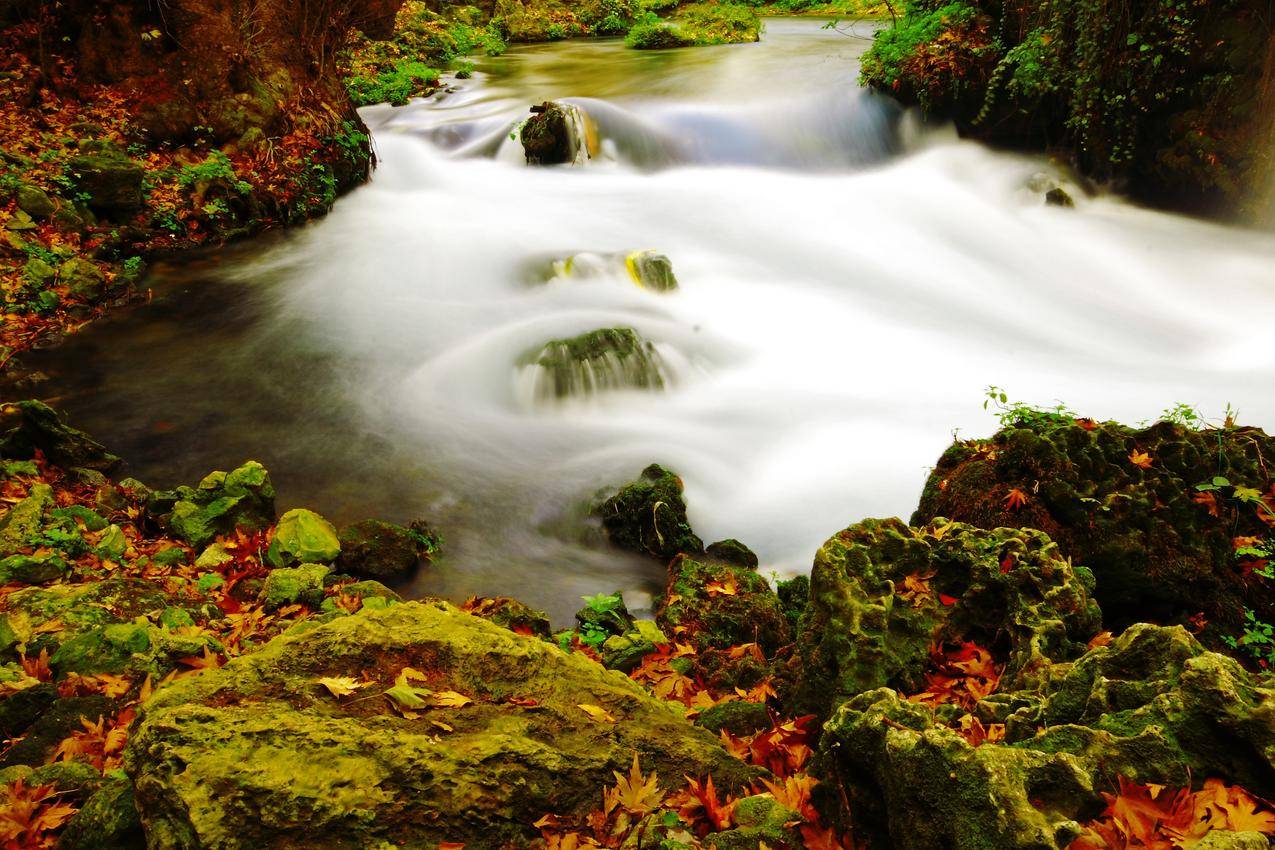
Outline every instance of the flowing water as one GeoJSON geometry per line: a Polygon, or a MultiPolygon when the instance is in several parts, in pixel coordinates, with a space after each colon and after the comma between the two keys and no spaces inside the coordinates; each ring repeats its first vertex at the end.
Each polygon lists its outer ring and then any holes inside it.
{"type": "Polygon", "coordinates": [[[47,392],[83,426],[131,461],[133,475],[167,486],[256,456],[273,470],[283,507],[308,503],[335,519],[427,517],[444,533],[448,553],[407,589],[414,594],[513,594],[564,618],[585,592],[653,590],[660,567],[608,549],[579,507],[600,488],[619,484],[656,460],[684,476],[694,526],[706,540],[737,536],[781,574],[804,570],[828,535],[862,517],[910,514],[929,468],[957,430],[972,437],[995,429],[980,400],[989,383],[1036,404],[1061,399],[1089,416],[1139,422],[1180,401],[1216,414],[1233,402],[1246,423],[1275,426],[1275,237],[1138,209],[1111,197],[1079,197],[1076,210],[1046,207],[1028,184],[1049,165],[918,129],[899,109],[856,88],[857,62],[869,33],[838,34],[811,20],[771,20],[761,44],[650,53],[627,51],[616,41],[523,47],[478,63],[478,72],[443,98],[366,111],[381,162],[372,182],[341,201],[330,217],[303,230],[155,271],[153,303],[104,323],[29,363],[51,375],[47,392]],[[530,358],[547,343],[599,328],[632,328],[648,340],[661,379],[631,390],[605,391],[606,375],[577,377],[604,392],[546,393],[530,358]],[[596,124],[598,153],[585,167],[527,168],[509,134],[532,103],[567,98],[596,124]],[[681,288],[667,294],[639,288],[607,255],[654,248],[670,257],[681,288]],[[599,255],[590,274],[552,276],[543,270],[579,251],[599,255]]]}

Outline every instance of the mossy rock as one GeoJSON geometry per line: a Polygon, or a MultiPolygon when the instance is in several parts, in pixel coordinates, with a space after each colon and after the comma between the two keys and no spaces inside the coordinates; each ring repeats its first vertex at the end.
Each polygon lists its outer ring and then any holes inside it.
{"type": "Polygon", "coordinates": [[[0,561],[0,585],[6,584],[41,585],[53,582],[64,576],[67,570],[67,562],[55,552],[36,555],[12,555],[0,561]]]}
{"type": "Polygon", "coordinates": [[[644,768],[676,782],[684,775],[713,775],[718,786],[735,790],[755,774],[724,751],[709,733],[690,726],[676,707],[654,699],[626,677],[535,638],[517,635],[444,603],[409,603],[338,618],[300,633],[283,635],[258,651],[160,690],[144,707],[124,755],[150,848],[255,848],[288,844],[318,848],[374,847],[381,842],[424,848],[441,841],[461,841],[478,850],[526,843],[536,835],[530,824],[547,811],[579,816],[597,806],[597,792],[638,753],[644,768]],[[426,708],[416,717],[400,716],[385,698],[338,700],[316,683],[323,676],[360,676],[387,690],[405,665],[425,673],[419,686],[433,691],[454,690],[475,700],[462,708],[426,708]],[[599,706],[618,719],[614,724],[591,719],[581,705],[599,706]],[[445,722],[453,731],[443,733],[432,721],[445,722]]]}
{"type": "Polygon", "coordinates": [[[294,509],[285,513],[279,520],[266,555],[266,560],[275,567],[286,567],[298,564],[332,563],[341,553],[341,546],[335,527],[315,512],[305,509],[294,509]]]}
{"type": "Polygon", "coordinates": [[[108,471],[118,465],[120,460],[83,432],[64,424],[53,409],[39,401],[29,400],[16,403],[18,421],[16,427],[9,431],[0,443],[0,457],[15,459],[32,459],[38,449],[49,462],[65,468],[79,468],[108,471]]]}
{"type": "Polygon", "coordinates": [[[259,598],[265,608],[272,611],[290,604],[300,603],[315,607],[322,603],[324,595],[324,581],[331,571],[326,565],[306,563],[294,568],[283,568],[271,570],[264,582],[260,591],[259,598]]]}
{"type": "Polygon", "coordinates": [[[768,654],[791,642],[792,636],[788,621],[784,616],[777,596],[765,579],[752,569],[702,560],[682,554],[669,564],[667,588],[657,615],[657,621],[668,634],[682,635],[678,640],[690,640],[697,649],[726,649],[746,643],[756,643],[768,654]]]}
{"type": "Polygon", "coordinates": [[[921,528],[912,528],[895,519],[862,521],[832,537],[817,553],[811,576],[809,615],[804,618],[798,648],[801,661],[799,709],[824,715],[844,699],[880,687],[894,687],[906,693],[922,693],[932,643],[971,641],[993,652],[1004,664],[1003,683],[1027,683],[1049,662],[1077,658],[1100,629],[1100,612],[1092,597],[1093,577],[1066,559],[1046,534],[1035,530],[1002,528],[990,531],[940,520],[921,528]]]}
{"type": "Polygon", "coordinates": [[[45,513],[54,505],[52,488],[45,484],[41,483],[33,486],[27,497],[14,504],[0,519],[0,557],[9,556],[31,547],[31,540],[42,530],[45,520],[45,513]]]}
{"type": "Polygon", "coordinates": [[[116,702],[102,696],[68,697],[55,700],[26,729],[22,738],[0,756],[0,767],[8,767],[12,765],[27,765],[38,767],[51,760],[59,744],[73,733],[83,729],[81,718],[87,718],[93,721],[100,717],[112,717],[116,710],[116,702]]]}
{"type": "Polygon", "coordinates": [[[84,675],[101,673],[118,674],[148,674],[158,679],[176,667],[179,659],[200,655],[206,647],[217,647],[207,638],[173,634],[144,621],[104,625],[82,632],[60,644],[49,660],[50,666],[58,676],[74,673],[84,675]]]}
{"type": "Polygon", "coordinates": [[[694,533],[687,518],[687,508],[683,495],[683,483],[678,476],[657,464],[646,467],[638,479],[626,485],[595,509],[611,542],[620,547],[667,562],[679,553],[698,555],[704,551],[703,542],[694,533]]]}
{"type": "Polygon", "coordinates": [[[655,346],[631,328],[604,328],[569,338],[551,340],[538,349],[526,353],[521,359],[521,365],[539,369],[534,386],[537,400],[559,400],[570,397],[586,397],[600,392],[624,390],[656,391],[665,388],[665,364],[655,346]]]}
{"type": "Polygon", "coordinates": [[[364,520],[341,529],[339,540],[340,555],[335,566],[343,572],[358,576],[381,580],[394,581],[408,578],[419,564],[421,554],[419,542],[410,530],[401,526],[376,520],[364,520]]]}
{"type": "Polygon", "coordinates": [[[1143,624],[1132,627],[1108,646],[1092,649],[1076,661],[1060,663],[1035,686],[1018,692],[993,694],[974,709],[988,723],[1007,719],[1005,742],[972,745],[953,728],[957,712],[942,712],[908,701],[889,687],[863,693],[843,704],[826,725],[818,759],[818,770],[841,778],[853,803],[855,824],[890,838],[890,846],[910,850],[947,846],[960,850],[1017,850],[1026,846],[1065,850],[1079,832],[1078,824],[1097,816],[1107,805],[1099,792],[1112,792],[1116,775],[1137,782],[1183,787],[1214,777],[1267,797],[1275,787],[1275,696],[1269,678],[1251,676],[1231,658],[1207,651],[1184,630],[1143,624]]]}
{"type": "Polygon", "coordinates": [[[627,673],[638,667],[645,656],[656,651],[658,645],[665,644],[670,641],[653,620],[635,620],[631,631],[621,635],[613,635],[606,639],[602,645],[600,654],[604,666],[627,673]]]}
{"type": "Polygon", "coordinates": [[[913,524],[943,516],[987,528],[1008,525],[1037,527],[1049,534],[1067,556],[1091,569],[1097,581],[1095,593],[1110,627],[1119,629],[1139,620],[1171,625],[1202,617],[1206,624],[1200,638],[1211,648],[1226,652],[1225,638],[1240,634],[1247,608],[1267,622],[1275,621],[1275,582],[1249,580],[1237,566],[1234,537],[1266,535],[1261,504],[1240,503],[1234,496],[1236,486],[1270,494],[1275,483],[1262,458],[1275,457],[1275,440],[1256,428],[1235,428],[1199,431],[1164,422],[1139,430],[1116,424],[1063,419],[1030,427],[1005,428],[986,441],[957,442],[945,452],[926,484],[913,524]],[[1197,485],[1208,485],[1219,475],[1231,484],[1209,495],[1214,504],[1197,501],[1197,485]],[[1012,488],[1024,493],[1027,501],[1015,510],[1007,497],[1012,488]],[[1146,466],[1133,463],[1134,452],[1147,455],[1146,466]]]}
{"type": "Polygon", "coordinates": [[[158,491],[145,493],[146,510],[174,535],[197,549],[203,549],[219,535],[226,535],[238,530],[250,532],[266,529],[275,519],[275,491],[267,470],[257,461],[249,461],[231,472],[217,471],[209,474],[194,488],[183,486],[171,491],[158,491]]]}
{"type": "Polygon", "coordinates": [[[132,783],[125,776],[107,779],[87,800],[77,813],[67,823],[59,837],[58,850],[145,850],[146,842],[136,808],[132,783]]]}
{"type": "Polygon", "coordinates": [[[551,637],[551,622],[546,614],[510,597],[482,597],[473,599],[466,603],[466,610],[473,615],[478,616],[509,630],[528,634],[543,638],[551,637]]]}
{"type": "Polygon", "coordinates": [[[113,143],[102,141],[86,141],[80,143],[80,154],[71,158],[66,165],[76,178],[77,190],[89,196],[88,205],[96,212],[111,215],[131,215],[142,207],[142,185],[145,174],[143,167],[129,157],[123,149],[113,143]]]}
{"type": "Polygon", "coordinates": [[[18,208],[24,211],[36,219],[42,220],[51,216],[57,211],[58,205],[42,188],[29,184],[23,184],[18,187],[15,197],[18,208]]]}
{"type": "Polygon", "coordinates": [[[90,303],[95,303],[101,299],[105,292],[106,283],[104,274],[96,264],[84,258],[76,257],[61,264],[58,269],[58,280],[66,286],[71,296],[90,303]]]}
{"type": "Polygon", "coordinates": [[[563,105],[552,102],[546,102],[531,108],[532,116],[523,123],[519,132],[519,138],[524,149],[526,160],[529,164],[545,165],[568,164],[575,160],[579,144],[573,130],[573,125],[563,105]]]}

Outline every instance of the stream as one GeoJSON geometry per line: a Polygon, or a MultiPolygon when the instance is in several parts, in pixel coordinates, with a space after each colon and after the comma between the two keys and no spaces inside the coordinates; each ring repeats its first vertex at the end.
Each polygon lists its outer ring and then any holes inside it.
{"type": "Polygon", "coordinates": [[[758,552],[766,574],[805,572],[822,540],[861,517],[911,514],[928,470],[954,436],[986,436],[997,424],[981,403],[989,383],[1033,404],[1064,403],[1087,416],[1139,423],[1182,401],[1218,418],[1230,402],[1245,424],[1275,427],[1275,235],[1150,211],[1069,185],[1077,208],[1046,207],[1032,178],[1052,168],[1047,160],[992,151],[931,127],[857,86],[857,59],[869,45],[870,26],[842,34],[813,19],[770,19],[760,44],[638,53],[612,40],[517,47],[500,57],[476,59],[475,75],[430,100],[365,110],[380,163],[373,179],[312,226],[153,269],[154,298],[25,361],[49,377],[40,392],[130,464],[128,473],[156,487],[195,482],[207,471],[258,458],[273,472],[281,509],[306,504],[339,524],[361,518],[426,519],[444,535],[445,553],[404,589],[408,595],[514,595],[563,622],[585,594],[622,590],[637,608],[663,581],[661,566],[609,548],[581,506],[657,461],[684,477],[692,524],[705,541],[736,536],[758,552]],[[665,368],[665,387],[547,399],[530,391],[525,356],[552,340],[607,327],[632,328],[653,342],[665,368]],[[533,103],[565,98],[596,123],[599,153],[583,167],[528,168],[511,132],[533,103]],[[667,294],[636,287],[620,266],[589,276],[536,277],[557,258],[653,249],[669,256],[680,286],[667,294]]]}

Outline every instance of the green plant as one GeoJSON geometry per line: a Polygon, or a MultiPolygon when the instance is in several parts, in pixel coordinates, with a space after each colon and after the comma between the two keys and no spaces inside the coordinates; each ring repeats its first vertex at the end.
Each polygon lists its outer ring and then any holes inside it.
{"type": "Polygon", "coordinates": [[[1028,428],[1034,430],[1041,430],[1073,424],[1079,416],[1060,401],[1053,407],[1040,407],[1021,402],[1010,402],[1004,389],[994,386],[989,386],[986,391],[986,398],[983,404],[984,410],[992,410],[1002,428],[1028,428]]]}
{"type": "Polygon", "coordinates": [[[232,163],[227,155],[219,150],[214,150],[200,163],[184,166],[178,174],[178,182],[184,189],[219,182],[229,185],[241,194],[249,194],[252,189],[251,184],[239,179],[232,163]]]}
{"type": "Polygon", "coordinates": [[[1224,636],[1223,641],[1231,648],[1244,652],[1265,668],[1275,664],[1275,626],[1258,618],[1254,611],[1246,608],[1243,632],[1239,637],[1224,636]]]}
{"type": "Polygon", "coordinates": [[[396,61],[389,67],[368,77],[354,76],[346,78],[346,88],[356,105],[361,106],[382,103],[394,105],[405,105],[411,97],[425,94],[436,85],[440,75],[438,70],[420,61],[403,59],[396,61]]]}
{"type": "Polygon", "coordinates": [[[623,602],[621,594],[616,593],[614,594],[600,594],[592,596],[586,596],[582,598],[588,608],[593,611],[599,614],[608,614],[612,612],[620,610],[623,606],[623,602]]]}
{"type": "Polygon", "coordinates": [[[1185,403],[1178,403],[1161,413],[1160,420],[1196,430],[1203,428],[1206,424],[1204,418],[1196,408],[1185,403]]]}

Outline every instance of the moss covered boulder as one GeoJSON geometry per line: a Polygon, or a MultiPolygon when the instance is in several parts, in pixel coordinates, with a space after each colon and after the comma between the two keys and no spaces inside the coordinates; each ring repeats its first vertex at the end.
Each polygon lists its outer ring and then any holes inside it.
{"type": "Polygon", "coordinates": [[[551,340],[541,347],[524,355],[520,365],[531,368],[530,392],[536,401],[550,401],[573,397],[585,397],[608,391],[625,390],[658,391],[666,386],[666,367],[663,359],[652,343],[630,328],[608,328],[593,331],[570,338],[551,340]]]}
{"type": "Polygon", "coordinates": [[[1100,612],[1092,597],[1092,575],[1068,561],[1046,534],[1030,529],[984,529],[943,521],[917,529],[892,520],[866,520],[835,535],[817,553],[810,581],[810,609],[797,644],[801,661],[799,699],[802,709],[822,714],[857,693],[888,686],[910,694],[924,693],[932,646],[970,642],[989,650],[1003,666],[1002,682],[1031,682],[1050,661],[1065,661],[1079,656],[1100,629],[1100,612]]]}
{"type": "Polygon", "coordinates": [[[590,157],[590,147],[585,130],[586,120],[581,110],[569,104],[545,102],[530,108],[531,116],[522,124],[518,134],[528,164],[543,165],[579,164],[590,157]]]}
{"type": "Polygon", "coordinates": [[[217,471],[209,474],[194,488],[183,486],[171,491],[160,491],[149,494],[146,501],[146,510],[174,535],[198,549],[204,548],[218,535],[230,534],[236,530],[248,532],[263,530],[275,521],[275,491],[267,470],[257,461],[249,461],[231,472],[217,471]]]}
{"type": "Polygon", "coordinates": [[[293,568],[283,568],[271,570],[261,586],[259,598],[265,608],[271,611],[296,603],[317,606],[322,603],[324,595],[324,583],[331,570],[323,564],[305,563],[293,568]]]}
{"type": "Polygon", "coordinates": [[[145,706],[125,755],[150,849],[303,846],[312,848],[427,847],[451,840],[475,849],[522,845],[537,835],[531,823],[547,812],[580,815],[596,806],[598,790],[631,762],[634,754],[663,777],[713,775],[718,786],[738,788],[751,774],[706,732],[690,726],[676,708],[653,699],[625,677],[533,637],[517,635],[443,603],[406,603],[285,634],[259,651],[161,690],[145,706]],[[336,698],[318,682],[328,676],[350,676],[367,683],[355,696],[336,698]],[[415,670],[408,682],[420,705],[412,710],[380,693],[394,687],[406,667],[415,670]]]}
{"type": "Polygon", "coordinates": [[[678,476],[657,464],[646,467],[638,479],[626,485],[595,509],[611,542],[620,547],[665,561],[682,552],[694,555],[704,552],[703,542],[694,533],[687,518],[683,483],[678,476]]]}
{"type": "Polygon", "coordinates": [[[336,560],[341,553],[341,545],[335,527],[320,515],[308,509],[294,509],[285,513],[279,520],[266,555],[267,562],[277,567],[287,567],[304,563],[330,563],[336,560]]]}
{"type": "Polygon", "coordinates": [[[843,704],[826,726],[819,757],[820,770],[844,783],[857,828],[889,839],[889,846],[903,850],[944,847],[956,850],[1065,850],[1080,832],[1079,823],[1099,815],[1106,805],[1099,792],[1112,792],[1118,776],[1138,782],[1184,787],[1215,777],[1268,797],[1275,788],[1275,697],[1269,680],[1251,676],[1231,658],[1208,652],[1182,628],[1135,626],[1108,646],[1095,648],[1074,662],[1059,663],[1033,688],[995,695],[977,706],[973,715],[917,704],[886,688],[865,692],[843,704]],[[972,733],[1006,720],[1004,740],[999,742],[972,733]]]}
{"type": "Polygon", "coordinates": [[[715,562],[683,554],[678,556],[670,563],[667,589],[657,615],[657,622],[670,634],[689,634],[699,649],[725,649],[742,644],[755,643],[769,653],[790,642],[791,630],[776,594],[764,578],[753,569],[720,562],[715,562]]]}
{"type": "Polygon", "coordinates": [[[1263,621],[1275,622],[1275,583],[1259,576],[1237,556],[1236,538],[1263,537],[1275,523],[1275,482],[1267,465],[1275,453],[1275,439],[1252,427],[1197,430],[1165,422],[1140,430],[1116,424],[1058,417],[1002,429],[989,440],[956,442],[944,453],[925,487],[914,521],[915,525],[946,517],[988,528],[1006,525],[1037,527],[1051,535],[1064,554],[1093,571],[1097,584],[1095,593],[1110,627],[1121,628],[1139,620],[1170,624],[1193,622],[1206,645],[1219,649],[1241,632],[1247,608],[1263,621]]]}
{"type": "Polygon", "coordinates": [[[7,557],[31,548],[33,539],[41,532],[46,519],[46,512],[53,507],[53,491],[47,484],[36,484],[31,489],[27,496],[14,504],[0,517],[0,557],[7,557]]]}

